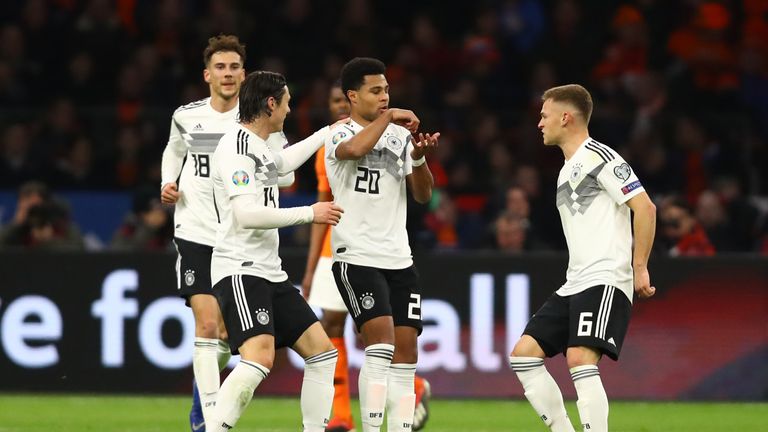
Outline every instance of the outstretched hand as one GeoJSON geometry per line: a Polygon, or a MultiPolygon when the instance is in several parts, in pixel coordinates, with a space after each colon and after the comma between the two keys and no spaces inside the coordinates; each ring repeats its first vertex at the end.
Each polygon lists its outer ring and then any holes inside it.
{"type": "Polygon", "coordinates": [[[337,225],[344,210],[332,202],[327,202],[318,202],[312,205],[314,216],[313,223],[326,224],[334,226],[337,225]]]}
{"type": "Polygon", "coordinates": [[[434,133],[430,135],[430,134],[419,133],[418,140],[414,143],[414,147],[411,153],[411,158],[415,160],[434,152],[438,145],[438,140],[440,136],[439,132],[434,133]]]}

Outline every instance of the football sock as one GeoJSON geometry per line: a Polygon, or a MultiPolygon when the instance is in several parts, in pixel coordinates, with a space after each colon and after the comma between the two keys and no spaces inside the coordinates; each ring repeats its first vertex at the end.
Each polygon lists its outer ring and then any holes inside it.
{"type": "Polygon", "coordinates": [[[206,423],[206,430],[210,432],[225,432],[235,426],[238,420],[252,399],[254,390],[269,373],[269,369],[255,362],[241,360],[225,380],[220,389],[212,423],[206,423]]]}
{"type": "Polygon", "coordinates": [[[571,368],[570,371],[578,397],[577,406],[582,426],[585,431],[594,432],[608,432],[608,418],[609,408],[607,396],[602,383],[597,365],[586,365],[571,368]]]}
{"type": "Polygon", "coordinates": [[[219,371],[223,371],[226,367],[232,355],[230,346],[227,341],[222,340],[218,340],[217,353],[217,359],[219,371]]]}
{"type": "Polygon", "coordinates": [[[301,392],[301,404],[304,432],[324,432],[330,417],[334,391],[333,378],[338,356],[338,350],[334,349],[305,359],[303,382],[301,392]]]}
{"type": "Polygon", "coordinates": [[[202,408],[204,418],[206,422],[213,421],[213,413],[215,408],[217,395],[220,385],[220,379],[217,361],[217,354],[218,340],[199,337],[195,338],[193,357],[193,370],[202,408]]]}
{"type": "Polygon", "coordinates": [[[396,364],[391,364],[389,371],[387,393],[387,432],[408,432],[412,430],[412,424],[414,416],[415,402],[416,396],[414,390],[414,379],[416,368],[416,364],[409,364],[400,363],[396,364]]]}
{"type": "Polygon", "coordinates": [[[353,425],[353,419],[351,411],[349,383],[349,376],[347,355],[346,346],[344,338],[331,338],[330,340],[338,352],[338,359],[336,365],[334,376],[334,388],[333,413],[333,417],[349,422],[349,426],[353,425]]]}
{"type": "Polygon", "coordinates": [[[562,394],[556,383],[545,367],[543,359],[534,357],[522,357],[510,356],[510,366],[517,376],[524,388],[524,394],[536,412],[549,428],[555,432],[575,432],[571,424],[564,406],[562,394]]]}
{"type": "Polygon", "coordinates": [[[360,371],[358,383],[360,400],[361,418],[363,432],[378,432],[383,422],[384,413],[387,397],[387,387],[389,370],[394,351],[394,346],[390,344],[374,344],[365,348],[365,359],[360,371]]]}

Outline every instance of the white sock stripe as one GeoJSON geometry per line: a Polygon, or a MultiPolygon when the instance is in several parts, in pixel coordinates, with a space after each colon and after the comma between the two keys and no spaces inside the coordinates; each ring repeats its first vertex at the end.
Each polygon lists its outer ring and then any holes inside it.
{"type": "Polygon", "coordinates": [[[393,356],[394,352],[394,350],[382,349],[377,348],[373,349],[367,349],[365,350],[365,354],[369,354],[370,353],[383,355],[388,356],[393,356]]]}
{"type": "Polygon", "coordinates": [[[238,275],[238,284],[241,295],[241,299],[246,312],[245,317],[248,325],[248,329],[253,328],[254,326],[251,313],[250,308],[248,304],[244,289],[244,287],[242,279],[242,275],[238,275]]]}
{"type": "Polygon", "coordinates": [[[340,274],[342,281],[343,285],[344,285],[350,300],[354,317],[359,316],[361,312],[355,295],[350,283],[348,279],[347,272],[348,264],[344,262],[340,262],[340,274]]]}
{"type": "Polygon", "coordinates": [[[416,365],[412,364],[409,364],[399,363],[397,364],[391,364],[390,368],[399,370],[406,371],[416,370],[416,365]]]}
{"type": "Polygon", "coordinates": [[[309,364],[321,362],[335,358],[338,358],[338,350],[335,349],[325,352],[309,357],[305,360],[305,364],[309,364]]]}
{"type": "Polygon", "coordinates": [[[218,346],[218,344],[214,343],[203,342],[195,341],[194,344],[195,347],[208,347],[217,348],[218,346]]]}
{"type": "Polygon", "coordinates": [[[241,328],[244,332],[245,328],[245,321],[243,315],[242,307],[239,299],[239,295],[237,287],[237,276],[231,276],[233,296],[238,314],[241,324],[241,328]]]}

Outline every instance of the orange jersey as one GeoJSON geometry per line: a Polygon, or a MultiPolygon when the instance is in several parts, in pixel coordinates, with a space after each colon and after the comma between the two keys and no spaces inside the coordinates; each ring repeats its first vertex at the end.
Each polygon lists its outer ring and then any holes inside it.
{"type": "MultiPolygon", "coordinates": [[[[325,151],[323,145],[316,154],[315,165],[315,169],[318,187],[317,185],[318,192],[331,192],[330,186],[328,180],[325,165],[325,151]]],[[[331,249],[331,245],[330,226],[327,227],[320,256],[329,258],[332,256],[331,249]]]]}

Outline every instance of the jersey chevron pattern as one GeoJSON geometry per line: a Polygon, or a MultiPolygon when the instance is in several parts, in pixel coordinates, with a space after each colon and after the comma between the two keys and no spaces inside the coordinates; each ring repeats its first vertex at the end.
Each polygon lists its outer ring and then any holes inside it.
{"type": "Polygon", "coordinates": [[[405,128],[390,123],[370,153],[357,160],[340,160],[335,157],[336,148],[362,130],[363,126],[352,121],[332,128],[325,143],[325,158],[327,175],[335,201],[345,212],[338,225],[331,230],[331,247],[334,260],[357,265],[388,269],[403,269],[413,265],[406,227],[407,198],[406,178],[412,171],[410,152],[412,148],[411,135],[405,128]]]}
{"type": "Polygon", "coordinates": [[[630,208],[624,203],[644,190],[637,177],[627,162],[611,148],[588,137],[564,165],[559,174],[556,201],[569,251],[569,261],[565,284],[556,293],[562,296],[575,294],[595,285],[606,285],[618,287],[631,302],[633,293],[632,246],[630,208]]]}

